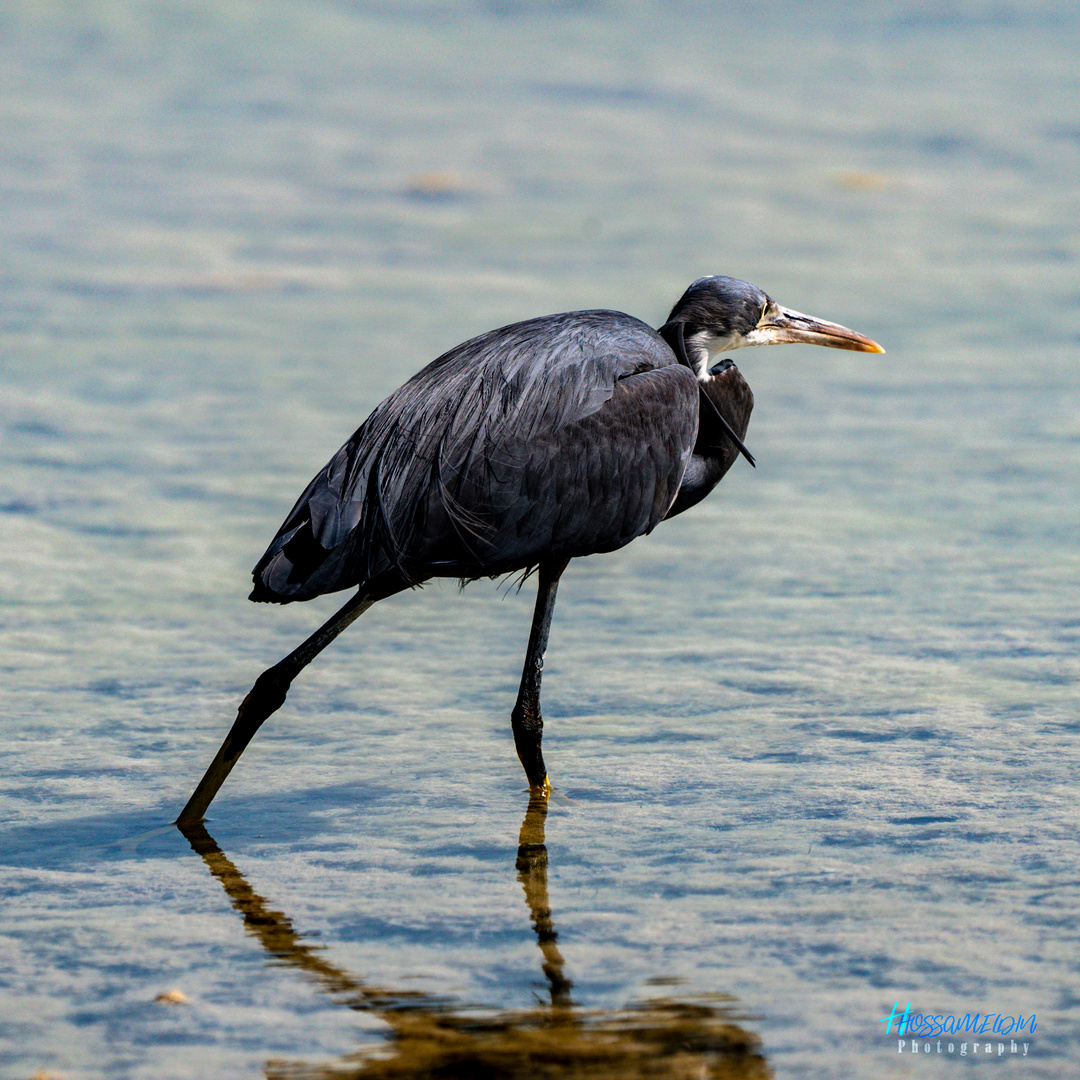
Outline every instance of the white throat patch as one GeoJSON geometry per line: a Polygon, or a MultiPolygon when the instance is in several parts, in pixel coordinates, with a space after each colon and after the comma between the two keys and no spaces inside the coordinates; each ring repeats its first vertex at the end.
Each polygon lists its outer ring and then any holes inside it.
{"type": "Polygon", "coordinates": [[[684,339],[687,353],[699,381],[706,382],[710,377],[708,371],[714,359],[718,354],[758,343],[738,333],[730,334],[724,337],[717,337],[707,330],[701,330],[684,339]]]}

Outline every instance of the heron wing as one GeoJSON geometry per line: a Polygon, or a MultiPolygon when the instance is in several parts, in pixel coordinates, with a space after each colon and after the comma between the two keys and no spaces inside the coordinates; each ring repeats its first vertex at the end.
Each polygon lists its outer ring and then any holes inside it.
{"type": "MultiPolygon", "coordinates": [[[[467,552],[453,554],[462,565],[493,566],[497,572],[533,565],[545,557],[576,557],[615,549],[648,532],[665,516],[676,496],[697,433],[697,383],[689,370],[673,365],[632,371],[615,380],[607,400],[594,410],[538,430],[526,442],[510,432],[500,433],[482,453],[451,472],[452,507],[461,507],[476,526],[464,540],[467,552]]],[[[427,529],[423,536],[437,536],[439,529],[427,529]]]]}
{"type": "Polygon", "coordinates": [[[297,600],[397,574],[405,583],[434,575],[476,577],[531,566],[545,556],[573,556],[614,549],[656,526],[673,502],[697,432],[697,388],[692,373],[678,365],[665,342],[647,325],[620,312],[573,312],[514,324],[475,338],[438,358],[387,398],[306,488],[256,568],[254,599],[297,600]]]}

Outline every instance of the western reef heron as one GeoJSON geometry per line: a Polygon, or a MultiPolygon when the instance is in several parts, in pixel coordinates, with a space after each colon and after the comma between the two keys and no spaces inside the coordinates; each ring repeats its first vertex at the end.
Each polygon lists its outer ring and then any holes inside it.
{"type": "Polygon", "coordinates": [[[358,590],[346,604],[297,649],[257,678],[224,742],[178,819],[180,826],[199,821],[258,727],[283,703],[292,680],[319,652],[375,602],[439,576],[468,581],[522,571],[537,574],[538,593],[519,692],[511,717],[516,749],[532,789],[545,792],[550,784],[541,751],[541,675],[559,578],[571,559],[620,548],[705,498],[741,454],[754,464],[743,443],[754,398],[735,363],[716,354],[746,346],[803,343],[864,352],[883,352],[876,342],[845,327],[782,307],[753,284],[714,275],[692,282],[659,331],[621,311],[587,310],[534,318],[482,334],[440,356],[382,402],[304,491],[253,572],[252,601],[287,603],[350,588],[358,590]]]}

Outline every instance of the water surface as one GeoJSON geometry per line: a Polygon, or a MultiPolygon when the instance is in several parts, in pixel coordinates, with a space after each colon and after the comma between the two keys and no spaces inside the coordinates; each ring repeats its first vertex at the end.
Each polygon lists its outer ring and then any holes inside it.
{"type": "Polygon", "coordinates": [[[0,316],[3,787],[0,1067],[3,1077],[301,1076],[338,1064],[358,1075],[425,1075],[402,1045],[430,1054],[439,1030],[469,1059],[563,1045],[568,1076],[601,1036],[661,1075],[937,1076],[977,1062],[970,1054],[901,1055],[880,1021],[898,1001],[928,1014],[1037,1014],[1028,1056],[1002,1059],[1030,1077],[1070,1076],[1080,1022],[1076,816],[1080,470],[1078,344],[1078,17],[1048,3],[842,6],[598,3],[9,4],[0,18],[0,316]],[[558,790],[533,846],[547,899],[521,850],[528,799],[507,723],[528,631],[533,587],[435,585],[375,607],[304,675],[229,778],[197,843],[169,828],[255,677],[334,611],[338,597],[276,610],[246,603],[248,572],[302,487],[380,398],[440,351],[492,326],[552,310],[613,306],[658,323],[689,280],[711,271],[746,277],[787,305],[859,328],[887,346],[883,357],[792,347],[736,355],[758,398],[748,440],[759,468],[738,464],[707,503],[621,552],[572,564],[561,589],[545,676],[546,754],[558,790]],[[692,1055],[674,1065],[672,1031],[692,1055]]]}

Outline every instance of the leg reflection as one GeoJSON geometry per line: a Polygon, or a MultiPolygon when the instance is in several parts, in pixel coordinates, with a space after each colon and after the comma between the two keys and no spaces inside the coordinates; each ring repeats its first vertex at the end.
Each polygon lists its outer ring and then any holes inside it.
{"type": "Polygon", "coordinates": [[[242,915],[245,929],[259,940],[264,949],[274,958],[302,971],[313,977],[325,992],[344,996],[344,1003],[353,1008],[390,1013],[422,1005],[431,1000],[429,996],[418,992],[386,990],[371,986],[325,959],[323,947],[306,943],[291,921],[283,912],[272,910],[265,899],[253,889],[241,872],[223,852],[201,822],[180,827],[193,850],[200,855],[212,874],[221,884],[235,909],[242,915]]]}
{"type": "Polygon", "coordinates": [[[542,969],[548,982],[552,1007],[565,1008],[573,1004],[570,994],[572,983],[564,974],[564,960],[559,950],[548,895],[547,872],[548,860],[545,842],[545,823],[548,805],[547,792],[532,794],[520,832],[516,866],[519,881],[523,886],[532,924],[543,956],[542,969]]]}
{"type": "Polygon", "coordinates": [[[266,1064],[266,1080],[423,1080],[488,1077],[503,1080],[695,1080],[768,1080],[772,1076],[756,1035],[739,1024],[725,994],[689,1001],[657,997],[615,1010],[583,1010],[571,1000],[571,981],[566,977],[549,906],[545,839],[546,797],[532,797],[520,833],[516,866],[538,942],[552,1002],[530,1008],[479,1011],[472,1006],[427,994],[374,986],[328,960],[324,947],[308,943],[284,913],[273,909],[254,889],[199,822],[180,829],[242,916],[245,928],[276,962],[298,969],[349,1008],[375,1014],[388,1024],[387,1041],[324,1065],[277,1061],[266,1064]]]}

